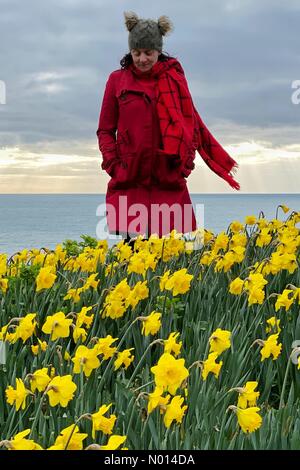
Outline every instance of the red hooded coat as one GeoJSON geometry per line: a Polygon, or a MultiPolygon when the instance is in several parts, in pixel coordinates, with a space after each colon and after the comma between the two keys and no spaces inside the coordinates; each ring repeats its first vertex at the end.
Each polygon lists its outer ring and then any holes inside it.
{"type": "MultiPolygon", "coordinates": [[[[100,151],[103,158],[101,167],[110,175],[106,196],[107,222],[110,233],[150,234],[157,233],[160,237],[174,229],[184,233],[193,231],[197,228],[195,216],[186,183],[186,179],[194,167],[195,152],[184,160],[170,158],[163,149],[160,127],[157,111],[158,88],[157,79],[151,72],[141,72],[132,63],[128,68],[116,70],[110,74],[106,86],[101,108],[97,133],[100,151]]],[[[217,150],[226,153],[218,143],[217,150]]],[[[196,141],[192,147],[198,148],[196,141]]]]}

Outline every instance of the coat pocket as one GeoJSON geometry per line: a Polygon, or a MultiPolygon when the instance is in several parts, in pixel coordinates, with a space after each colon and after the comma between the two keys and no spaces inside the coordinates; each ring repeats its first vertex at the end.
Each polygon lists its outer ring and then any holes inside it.
{"type": "Polygon", "coordinates": [[[114,169],[113,181],[112,186],[117,189],[125,189],[133,186],[137,182],[138,164],[138,157],[136,152],[131,152],[123,155],[119,155],[119,160],[114,169]]]}
{"type": "Polygon", "coordinates": [[[156,178],[158,182],[160,187],[166,189],[178,189],[184,186],[185,180],[182,174],[182,163],[179,157],[172,157],[167,154],[162,150],[158,149],[157,152],[156,178]]]}

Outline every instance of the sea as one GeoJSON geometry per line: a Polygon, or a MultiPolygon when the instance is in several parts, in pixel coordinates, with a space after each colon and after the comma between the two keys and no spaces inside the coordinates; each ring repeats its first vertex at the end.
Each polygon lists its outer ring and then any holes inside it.
{"type": "MultiPolygon", "coordinates": [[[[0,194],[0,253],[11,255],[23,249],[40,248],[45,247],[53,250],[56,245],[68,239],[82,241],[81,235],[88,235],[98,239],[106,238],[110,247],[122,237],[107,235],[98,228],[103,226],[103,210],[105,198],[105,194],[0,194]]],[[[234,220],[244,221],[246,215],[254,215],[258,217],[261,211],[267,219],[275,218],[277,213],[278,218],[283,220],[287,217],[278,206],[285,205],[295,211],[300,211],[300,194],[190,194],[195,210],[200,207],[198,224],[216,233],[226,230],[229,224],[234,220]]]]}

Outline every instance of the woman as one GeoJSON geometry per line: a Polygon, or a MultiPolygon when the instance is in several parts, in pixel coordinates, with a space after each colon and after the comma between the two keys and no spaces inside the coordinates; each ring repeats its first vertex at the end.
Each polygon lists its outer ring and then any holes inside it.
{"type": "Polygon", "coordinates": [[[148,235],[156,233],[160,236],[168,234],[175,228],[177,232],[184,233],[196,230],[196,220],[186,183],[186,179],[194,168],[195,151],[197,150],[210,168],[229,183],[234,189],[239,189],[239,185],[233,178],[230,172],[237,166],[235,162],[212,136],[198,114],[191,97],[182,67],[178,60],[162,53],[162,37],[172,30],[172,24],[167,16],[161,16],[158,21],[139,19],[134,12],[124,12],[125,24],[129,32],[128,42],[130,51],[121,61],[121,68],[111,73],[108,79],[102,103],[97,133],[100,151],[103,158],[101,167],[110,175],[106,196],[107,220],[109,232],[124,235],[127,241],[130,236],[139,234],[148,235]]]}

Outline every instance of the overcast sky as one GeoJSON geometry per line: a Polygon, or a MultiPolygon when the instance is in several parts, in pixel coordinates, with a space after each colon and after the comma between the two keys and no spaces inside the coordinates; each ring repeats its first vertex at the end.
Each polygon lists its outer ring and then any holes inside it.
{"type": "MultiPolygon", "coordinates": [[[[300,53],[299,40],[300,0],[188,0],[154,0],[150,2],[101,0],[50,0],[46,3],[35,0],[0,0],[0,81],[6,86],[6,104],[0,104],[0,193],[37,192],[82,192],[105,193],[108,177],[100,168],[101,160],[96,138],[98,119],[104,87],[109,74],[119,68],[119,61],[128,50],[128,33],[124,24],[123,11],[134,10],[140,17],[156,19],[166,13],[174,23],[174,32],[165,38],[164,50],[178,58],[184,68],[194,102],[202,118],[216,138],[239,164],[238,178],[244,192],[299,192],[300,168],[300,104],[292,103],[293,82],[300,79],[300,53]]],[[[190,192],[232,192],[231,188],[207,168],[198,155],[197,166],[188,181],[190,192]]]]}

